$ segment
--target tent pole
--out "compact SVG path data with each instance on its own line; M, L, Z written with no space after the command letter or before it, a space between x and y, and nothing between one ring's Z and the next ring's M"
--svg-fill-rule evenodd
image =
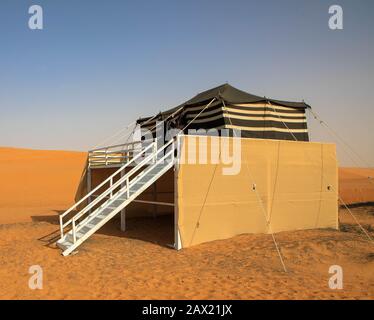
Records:
M126 231L126 210L124 209L122 210L121 211L121 215L120 213L121 219L121 231L124 232Z
M92 184L91 169L88 165L87 172L87 194L91 192L92 186ZM88 204L92 203L91 202L91 196L89 196L87 202L88 200ZM88 211L91 213L91 210Z
M126 230L126 208L123 208L120 213L121 221L121 225L120 227L121 231L125 232ZM121 174L121 178L123 177L124 173L124 171L122 171ZM124 186L124 184L122 184L121 188L125 187Z
M177 251L178 250L182 249L182 245L178 224L179 220L179 216L178 195L178 184L179 162L181 149L180 146L180 135L178 135L177 138L177 155L175 159L176 159L174 165L174 218L174 247Z
M153 192L153 201L156 202L157 202L157 182L156 180L153 184L153 188L152 186ZM157 206L155 203L153 206L153 218L156 218L157 214Z

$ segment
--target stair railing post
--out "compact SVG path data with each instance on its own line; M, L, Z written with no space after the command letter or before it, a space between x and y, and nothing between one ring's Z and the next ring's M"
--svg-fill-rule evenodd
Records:
M130 148L128 146L125 151L124 149L123 158L123 164L127 163L129 160L129 156L130 158L129 152Z
M61 216L59 216L60 225L60 229L61 239L62 239L64 235L63 232L63 220Z
M73 243L77 242L76 241L75 225L75 220L73 217L72 224L72 229L73 239Z
M173 137L173 141L171 145L172 152L171 153L171 159L172 163L174 163L175 149L175 142Z
M89 194L91 192L92 188L92 172L90 167L88 167L87 172L87 194ZM88 196L87 201L87 205L91 204L92 198L91 196ZM89 213L91 213L91 209L90 208Z
M110 189L111 187L112 189L113 181L113 176L110 180ZM113 190L111 189L110 196L110 200L113 196Z
M128 199L130 194L129 193L129 179L127 176L126 183L126 187L127 199Z
M153 159L153 163L156 163L157 159L157 141L156 137L154 141L153 144L154 142L153 148L153 152L154 156Z
M180 154L181 150L180 151L181 147L180 142L181 137L179 133L177 136L177 140L176 153L178 165L179 165Z

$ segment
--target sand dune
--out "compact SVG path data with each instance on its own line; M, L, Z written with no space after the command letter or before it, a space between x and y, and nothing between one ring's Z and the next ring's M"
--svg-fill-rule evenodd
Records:
M82 152L52 151L21 149L11 148L0 148L0 175L1 179L0 190L0 224L32 221L32 217L40 215L57 214L59 210L64 210L73 203L75 192L85 164L87 154Z
M0 187L0 224L32 221L34 217L57 214L73 204L75 194L86 160L87 154L83 152L32 150L28 149L6 148L0 148L0 176L2 180ZM374 169L350 168L340 168L339 173L339 189L342 200L348 204L374 201Z
M340 168L339 173L339 192L342 199L345 203L349 204L370 202L374 202L374 169L372 168L369 169L365 168Z
M80 248L77 255L62 257L58 248L49 244L58 233L58 211L66 209L72 202L86 158L86 153L55 151L42 151L0 148L0 175L2 179L0 190L0 299L143 299L147 298L158 299L178 298L183 299L347 299L374 299L374 245L368 242L350 214L346 210L340 209L341 230L316 230L285 232L276 235L289 272L284 274L270 235L242 235L231 239L207 243L179 251L170 250L166 245L172 242L172 222L168 217L129 219L126 233L119 231L119 220L112 220ZM340 176L340 193L347 203L374 201L374 194L368 183L367 175L373 175L373 169L342 168ZM352 209L357 218L374 239L374 207L367 206ZM337 291L328 288L328 267L335 264L342 265L344 272L344 289ZM44 269L43 290L29 290L28 285L28 268L36 263Z

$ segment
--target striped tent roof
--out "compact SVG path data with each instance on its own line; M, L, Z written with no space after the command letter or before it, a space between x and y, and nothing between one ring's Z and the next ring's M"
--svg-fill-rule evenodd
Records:
M271 99L264 97L256 96L238 89L228 84L224 84L200 93L191 99L176 107L160 113L155 116L137 119L137 123L142 127L146 128L155 132L156 128L156 121L166 120L166 127L171 126L178 128L183 128L188 124L188 129L206 129L215 128L240 129L243 137L290 140L309 141L308 136L305 109L310 108L310 106L304 102L294 102ZM208 108L204 109L213 99L215 99Z

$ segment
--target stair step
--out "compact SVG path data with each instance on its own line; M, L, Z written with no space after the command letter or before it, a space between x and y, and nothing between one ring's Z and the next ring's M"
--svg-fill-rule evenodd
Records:
M91 219L91 221L97 219L101 221L103 219L108 215L104 215L100 214Z
M97 225L93 223L91 223L91 220L90 223L87 223L81 226L78 227L82 229L79 230L87 229L88 229L88 230L93 228ZM84 233L86 232L84 231L83 231Z
M109 206L105 208L107 208L113 210L117 209L119 207L115 206Z
M66 240L69 242L73 243L73 237L72 233L69 232L66 236ZM85 235L83 234L85 233L78 232L76 234L76 240L78 240Z
M121 204L126 200L128 199L121 200L123 199L117 199L113 201L109 204L116 206L120 205Z
M67 249L68 248L72 245L73 245L73 243L66 240L66 237L64 237L64 238L61 242L61 239L56 243L58 247L59 247L63 250Z

